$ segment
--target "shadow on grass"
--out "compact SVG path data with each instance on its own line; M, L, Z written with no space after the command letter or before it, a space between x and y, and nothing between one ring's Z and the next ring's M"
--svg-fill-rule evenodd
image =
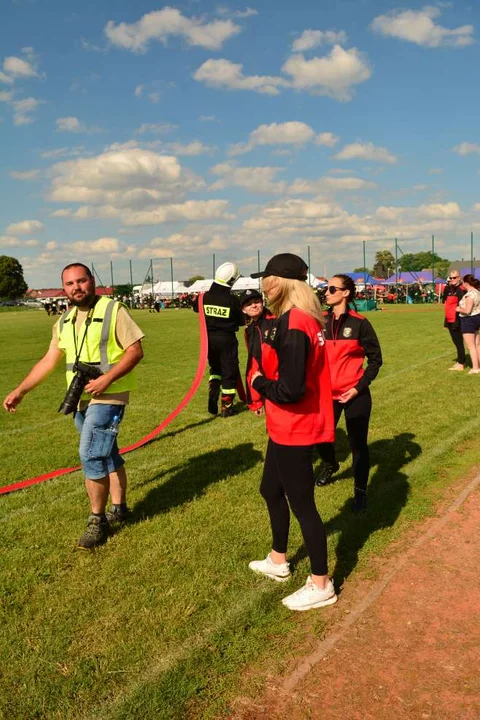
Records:
M372 470L368 486L368 507L365 513L357 514L353 512L353 497L345 502L339 513L325 524L327 535L339 533L339 538L336 549L337 560L333 577L337 591L341 589L345 580L356 567L360 551L373 533L383 528L393 527L408 499L409 489L408 475L400 471L422 453L421 445L414 441L415 435L411 433L402 433L392 438L379 440L369 445ZM350 453L347 435L344 430L336 428L336 457L341 462L345 461ZM307 556L305 548L301 546L291 561L292 568ZM348 478L352 484L352 497L353 495L353 480L351 467L335 478L337 482ZM317 504L321 513L321 493L317 498Z
M138 522L147 517L151 517L187 503L202 495L207 487L212 484L242 473L252 468L263 459L262 454L254 448L253 443L244 443L232 448L225 448L205 453L192 458L183 464L168 470L170 477L166 482L150 490L143 499L134 506L132 514L132 523ZM163 470L147 482L151 483L164 477L167 473Z
M359 553L371 535L380 529L393 527L408 499L409 489L408 475L401 470L422 453L421 446L414 441L415 435L411 433L402 433L392 438L375 441L370 445L371 467L375 468L371 476L368 487L368 507L366 513L356 515L353 511L352 499L347 500L337 515L326 523L327 534L340 533L336 549L337 561L333 576L337 588L341 588L344 581L356 567ZM342 452L349 445L344 431L339 444Z

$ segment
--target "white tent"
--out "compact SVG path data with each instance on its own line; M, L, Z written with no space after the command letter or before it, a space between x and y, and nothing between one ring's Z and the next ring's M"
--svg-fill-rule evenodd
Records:
M250 277L240 277L234 284L232 289L235 291L243 291L249 289L256 289L258 290L260 286L260 282L258 278L255 279Z
M168 296L181 294L190 292L188 288L178 281L170 282L172 281L160 281L155 284L153 290L153 294L163 296Z
M206 279L202 280L197 280L188 288L188 292L191 293L205 292L209 290L211 286L214 281L213 279Z
M157 281L152 288L152 283L143 284L140 294L145 295L159 295L163 297L172 296L172 284L173 286L173 295L177 295L190 292L188 288L178 281L170 282L172 281Z

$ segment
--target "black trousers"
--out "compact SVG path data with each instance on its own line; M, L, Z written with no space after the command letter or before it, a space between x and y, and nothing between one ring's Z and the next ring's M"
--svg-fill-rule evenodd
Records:
M446 320L445 325L448 329L453 343L457 351L457 357L456 361L460 364L465 364L466 359L466 355L465 351L464 342L459 322L447 322Z
M335 426L337 425L343 410L345 417L347 434L352 454L354 479L355 486L366 491L370 469L370 458L368 444L368 437L369 423L372 405L371 395L369 391L360 394L345 404L339 402L334 399L334 410Z
M210 379L220 379L223 391L231 394L235 393L239 373L238 346L236 335L229 333L208 332L208 358L210 369Z
M314 493L315 483L312 462L313 446L291 446L279 445L269 439L260 491L267 504L272 532L272 549L284 554L287 550L290 520L290 507L299 522L307 551L311 562L311 573L317 575L324 575L328 574L326 531L315 504Z

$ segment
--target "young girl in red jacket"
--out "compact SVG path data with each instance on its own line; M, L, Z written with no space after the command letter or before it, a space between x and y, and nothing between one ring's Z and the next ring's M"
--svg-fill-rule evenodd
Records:
M335 603L337 598L333 584L328 575L326 532L315 504L314 493L315 482L312 462L313 446L334 440L334 423L330 378L323 333L323 314L316 296L306 283L308 268L302 259L287 252L273 257L267 264L265 271L251 277L262 277L262 287L275 318L264 330L261 348L261 367L251 376L252 388L264 399L267 429L269 437L260 491L267 504L272 532L272 549L266 559L250 562L249 569L278 581L287 581L291 574L286 557L291 509L299 521L311 565L311 574L302 588L282 600L283 604L290 609L302 611Z
M338 274L330 279L326 292L326 301L330 308L326 318L325 333L327 353L330 367L335 422L335 426L344 412L349 443L352 451L354 480L354 511L361 512L366 509L366 492L370 468L369 450L367 441L372 403L369 386L377 375L382 364L382 356L379 342L373 327L367 319L349 307L349 303L354 303L355 293L355 283L347 274ZM334 461L330 463L323 462L316 485L325 485L333 481L332 477L340 466ZM364 369L365 358L368 363Z

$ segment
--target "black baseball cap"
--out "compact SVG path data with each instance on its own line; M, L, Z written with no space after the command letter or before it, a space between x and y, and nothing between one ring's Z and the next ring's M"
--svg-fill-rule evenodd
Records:
M273 276L291 279L306 281L308 276L308 266L299 256L289 253L282 253L272 257L268 262L263 272L253 273L250 277L255 278Z
M239 300L242 307L246 302L253 300L259 300L263 302L263 298L261 293L255 289L248 289L241 293Z

